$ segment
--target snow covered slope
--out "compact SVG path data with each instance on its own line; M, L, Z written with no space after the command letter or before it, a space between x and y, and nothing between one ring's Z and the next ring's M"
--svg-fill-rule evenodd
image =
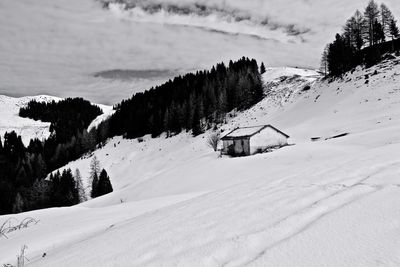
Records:
M25 145L28 145L30 140L36 138L41 140L49 137L50 133L49 131L50 123L40 121L36 121L28 118L23 118L18 116L19 110L22 107L26 106L31 100L35 100L39 102L43 102L60 101L62 98L44 95L22 97L18 98L0 95L0 135L2 139L4 135L7 132L15 131L19 136L20 134ZM92 124L87 128L89 129L100 123L105 118L109 116L113 113L112 105L110 106L99 104L94 104L99 106L103 111L104 113L94 120Z
M330 81L316 80L315 74L284 78L265 73L264 80L272 97L265 99L246 112L239 113L221 128L225 132L239 125L271 124L291 135L293 145L271 153L242 158L219 157L205 145L207 134L193 138L186 132L170 138L127 140L116 137L94 153L109 173L115 190L109 195L69 208L50 209L9 216L0 216L0 223L12 216L18 220L31 216L40 220L38 224L8 234L8 239L0 238L0 263L15 263L15 255L23 244L28 245L27 256L30 260L29 266L291 266L400 266L400 230L400 134L400 65L397 59L366 70L359 69L340 80ZM87 179L90 157L68 164L72 168L80 167L83 177ZM312 142L310 138L320 137L320 141ZM288 79L297 80L289 86ZM346 133L341 138L330 138Z
M98 117L94 119L88 127L88 131L89 131L94 128L98 127L99 124L104 121L108 119L115 111L112 106L99 105L99 107L101 107L103 111L103 114L99 115Z
M19 117L18 114L20 108L25 106L28 102L32 100L36 100L40 102L50 102L54 100L59 102L60 98L49 96L44 95L16 98L3 95L0 95L0 135L3 139L4 133L14 131L19 135L21 135L23 141L25 145L28 145L30 140L36 138L41 140L47 138L50 134L49 130L50 124L45 122L37 121L31 119Z

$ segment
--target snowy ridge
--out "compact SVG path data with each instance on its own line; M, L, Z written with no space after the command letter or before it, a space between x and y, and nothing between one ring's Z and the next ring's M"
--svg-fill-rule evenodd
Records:
M114 113L115 111L112 106L98 105L103 110L103 114L100 115L92 121L92 122L88 127L88 131L89 131L94 128L95 128L102 122L106 120L111 117Z
M29 246L27 257L31 259L30 266L272 266L396 266L400 265L399 221L400 185L398 180L400 167L400 89L400 66L396 60L384 62L370 69L358 69L341 80L325 81L300 76L292 86L284 81L270 87L270 91L280 92L232 118L221 128L224 132L239 125L244 126L271 124L293 137L295 145L270 153L241 158L218 157L205 143L208 133L194 138L188 132L169 138L151 138L147 135L141 140L125 140L120 137L113 138L102 148L94 152L110 175L115 191L110 194L74 207L36 211L12 216L20 219L30 215L41 221L36 225L10 234L8 239L0 239L0 263L15 263L15 255L23 243ZM71 163L66 167L80 168L83 178L87 178L91 156ZM263 76L267 85L286 75L268 79ZM324 139L344 133L349 135L340 138ZM311 137L320 137L322 141L312 142ZM9 216L0 216L0 223Z
M34 100L41 102L61 101L63 98L45 95L31 96L19 97L19 98L2 95L0 95L0 135L2 139L6 132L14 131L21 136L25 145L28 145L31 139L37 138L41 140L48 138L50 135L49 129L50 123L32 120L33 119L19 117L19 109L27 105L30 101ZM110 106L99 104L93 104L100 107L104 113L94 120L88 128L89 130L93 127L97 126L101 121L108 117L113 113L112 106Z
M269 68L263 76L263 79L265 84L267 96L269 101L274 101L276 105L283 106L287 102L293 97L296 97L297 93L303 90L305 91L311 87L317 79L321 77L319 73L313 70L294 68Z
M35 100L39 102L45 102L58 101L62 98L44 95L34 96L29 96L17 98L7 96L3 95L0 95L0 135L2 139L4 135L7 132L15 131L19 136L20 134L25 145L28 145L30 140L36 138L41 140L49 137L50 133L49 131L50 123L43 122L30 119L26 118L22 118L18 116L19 110L22 107L26 106L31 100Z
M266 68L266 72L263 74L263 78L265 82L276 82L280 80L285 77L300 77L304 79L307 79L311 81L314 81L315 79L320 77L320 75L317 71L308 69L296 68L288 67L284 67L282 68Z

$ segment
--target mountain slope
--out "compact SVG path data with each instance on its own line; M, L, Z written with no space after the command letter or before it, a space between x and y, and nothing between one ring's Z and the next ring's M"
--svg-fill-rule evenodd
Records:
M399 250L399 207L400 131L400 92L398 88L400 68L397 58L366 70L359 69L342 80L324 81L305 76L296 77L286 72L272 78L268 72L264 76L264 82L270 85L268 92L274 97L266 98L252 108L230 119L222 128L225 132L239 125L253 125L269 123L290 134L293 145L270 153L243 158L218 157L205 143L207 133L193 139L188 132L169 138L144 138L140 140L124 140L119 137L112 139L102 148L94 152L110 175L115 191L111 194L74 207L37 211L11 216L20 220L28 215L41 220L38 224L10 233L8 239L0 238L0 259L6 263L14 263L16 254L22 244L28 245L28 257L32 266L222 266L377 266L396 266L400 264ZM86 179L91 156L68 164L72 168L78 167ZM294 80L293 87L288 84L285 75ZM310 142L311 137L321 137L319 142ZM327 139L345 133L349 134L338 138ZM1 215L0 222L10 217Z
M26 146L28 145L30 140L36 138L40 140L47 139L50 135L50 130L49 132L50 123L32 120L33 119L19 117L19 109L26 106L30 101L35 100L38 102L62 101L62 98L44 95L20 97L19 98L2 95L0 95L0 135L2 139L6 132L14 131L23 138L22 140ZM89 129L111 114L113 113L112 106L110 106L99 104L94 104L101 108L104 113L94 120L92 124L87 128Z
M39 121L35 121L27 118L18 117L19 109L25 106L28 102L32 100L36 100L40 102L50 102L54 100L59 102L60 98L50 96L42 95L38 96L26 97L17 98L0 95L0 103L1 107L0 112L0 135L2 139L5 132L15 131L19 136L20 134L25 145L28 145L30 140L36 138L41 140L49 137L50 133L49 131L50 123L43 122Z

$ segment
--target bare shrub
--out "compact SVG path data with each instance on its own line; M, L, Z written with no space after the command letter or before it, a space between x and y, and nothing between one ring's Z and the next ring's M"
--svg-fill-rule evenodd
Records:
M215 151L217 151L219 143L220 143L220 134L216 132L212 133L208 136L207 141L207 145L213 149Z
M24 244L21 248L20 254L18 255L17 256L17 267L24 267L25 265L25 260L29 260L28 261L30 260L25 256L25 252L28 247L25 245Z
M25 255L26 251L28 247L25 245L24 244L21 248L20 252L21 253L17 254L17 264L16 266L12 264L6 263L8 264L3 264L3 267L24 267L25 265L25 261L30 261Z
M7 219L4 223L0 225L0 237L2 236L8 239L8 238L7 234L12 232L26 228L27 228L32 225L37 224L39 221L33 218L29 217L25 218L19 222L16 218L11 218Z

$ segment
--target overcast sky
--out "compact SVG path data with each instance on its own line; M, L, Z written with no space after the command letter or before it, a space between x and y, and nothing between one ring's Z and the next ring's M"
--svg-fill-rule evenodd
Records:
M326 0L166 0L130 1L134 9L124 10L119 6L112 6L110 10L102 9L95 0L0 0L0 94L23 95L49 94L63 97L70 96L81 96L100 103L115 103L131 95L135 92L146 89L178 74L199 69L208 68L217 62L237 59L242 56L253 57L269 66L295 66L313 68L318 68L320 55L325 44L331 40L347 19L357 8L363 9L368 1ZM93 74L116 69L127 70L123 79L115 80ZM400 0L385 1L399 18ZM126 73L136 75L136 78L126 79Z

